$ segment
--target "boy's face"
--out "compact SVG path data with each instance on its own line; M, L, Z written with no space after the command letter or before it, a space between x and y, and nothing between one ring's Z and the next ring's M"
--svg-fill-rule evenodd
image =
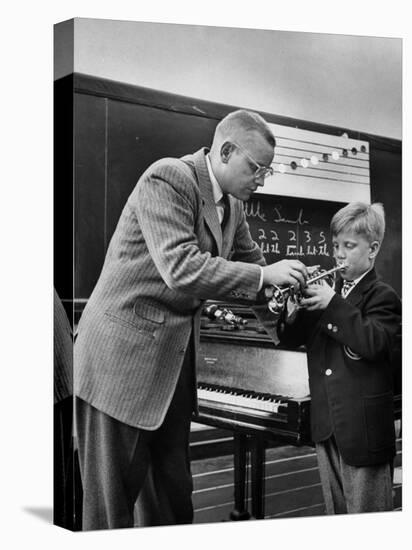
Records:
M342 278L348 280L354 280L370 269L379 250L379 244L377 240L371 243L362 235L350 231L344 231L332 237L334 254L337 264L345 263L347 266L341 273Z

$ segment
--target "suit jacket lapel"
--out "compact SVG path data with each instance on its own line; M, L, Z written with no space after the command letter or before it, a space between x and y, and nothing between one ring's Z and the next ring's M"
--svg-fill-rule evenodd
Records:
M203 211L205 221L209 228L216 242L219 255L222 255L222 232L213 195L212 186L207 168L205 156L207 151L205 149L201 149L193 155L196 174L198 179L200 192L202 197L204 210Z
M223 234L222 257L227 258L232 248L234 235L236 229L235 216L234 214L235 210L235 205L234 203L235 199L231 196L227 194L227 204L226 221L223 228Z

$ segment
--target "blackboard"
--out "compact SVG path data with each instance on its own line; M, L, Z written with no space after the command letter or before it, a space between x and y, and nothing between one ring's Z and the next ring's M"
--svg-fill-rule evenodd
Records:
M250 199L245 205L246 216L253 239L258 243L268 263L272 263L284 259L299 259L308 266L317 265L324 269L329 269L335 265L329 228L332 217L345 204L337 202L259 194Z
M210 144L218 120L238 107L208 102L74 73L55 83L54 241L55 247L54 277L56 290L66 304L76 303L81 309L90 295L100 274L108 244L122 209L139 176L153 161L166 156L178 157ZM326 269L333 265L329 232L330 219L342 203L257 194L246 206L252 234L263 250L268 262L297 257L309 265L319 264ZM385 204L387 226L385 238L376 263L378 273L401 294L402 211L401 207L402 157L402 142L309 122L289 119L268 113L262 113L268 122L335 135L347 132L350 137L369 141L370 147L371 199ZM308 237L309 230L313 248L304 247ZM73 271L73 245L76 260ZM275 215L275 207L281 212L280 217ZM295 228L297 241L292 240ZM249 209L255 202L261 205Z

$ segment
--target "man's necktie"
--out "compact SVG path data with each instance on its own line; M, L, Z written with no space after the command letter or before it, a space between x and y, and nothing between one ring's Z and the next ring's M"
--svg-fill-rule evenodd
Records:
M341 290L341 294L343 298L347 298L346 297L351 289L355 286L355 282L353 281L344 280L343 285Z
M218 203L219 208L220 206L221 214L220 220L222 231L227 221L229 214L229 210L230 208L228 199L227 195L223 195L219 202Z

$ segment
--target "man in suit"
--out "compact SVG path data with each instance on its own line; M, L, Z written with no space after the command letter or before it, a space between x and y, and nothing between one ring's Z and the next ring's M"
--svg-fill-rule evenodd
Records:
M141 177L126 203L109 246L101 275L80 320L75 351L75 412L84 496L83 505L83 529L95 529L133 526L133 509L150 465L151 479L162 514L158 524L191 523L193 518L192 487L188 448L191 415L196 406L195 356L199 334L200 309L203 301L209 299L238 300L253 303L264 284L305 284L307 270L299 260L283 261L267 266L260 249L251 238L242 205L272 171L275 139L263 118L249 111L235 111L218 123L210 151L203 149L179 159L162 159L150 166Z

